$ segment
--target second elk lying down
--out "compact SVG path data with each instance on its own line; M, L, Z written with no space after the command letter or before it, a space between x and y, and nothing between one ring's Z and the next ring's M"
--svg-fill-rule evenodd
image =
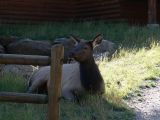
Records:
M76 41L75 47L69 52L69 56L73 58L77 61L76 63L68 64L63 64L62 75L62 81L61 85L62 89L62 97L63 97L68 100L75 100L75 93L82 94L80 93L88 92L92 94L101 94L105 92L105 87L104 82L97 65L96 64L93 57L93 51L94 47L100 44L102 40L103 39L101 35L97 35L92 41L85 42L85 41L80 40L75 37L72 38ZM46 66L39 69L31 78L29 82L29 87L27 92L32 93L38 92L39 93L45 90L47 91L47 87L49 83L50 75L50 66Z

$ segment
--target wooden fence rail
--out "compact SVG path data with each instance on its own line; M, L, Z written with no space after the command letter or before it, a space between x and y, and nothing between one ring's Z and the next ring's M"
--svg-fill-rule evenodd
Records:
M62 45L58 44L56 45L54 45L51 49L51 58L47 56L29 55L24 55L6 54L0 54L0 64L14 64L33 65L47 65L51 64L50 77L48 92L48 97L47 95L37 94L22 93L8 92L0 92L0 101L12 102L23 103L32 103L43 104L48 103L48 120L59 120L59 100L61 93L61 86L62 70L62 66L63 62L62 62L64 55L64 48Z
M31 65L48 65L52 62L50 62L50 57L46 56L32 55L27 55L11 54L0 54L0 64L16 64Z
M22 93L8 92L0 92L0 101L9 102L24 103L31 103L42 104L46 104L48 101L48 97L47 95L37 94Z

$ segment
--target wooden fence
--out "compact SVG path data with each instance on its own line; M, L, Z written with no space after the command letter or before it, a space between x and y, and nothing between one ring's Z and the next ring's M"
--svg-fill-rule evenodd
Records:
M48 103L48 120L59 120L59 100L61 93L61 80L63 59L64 49L62 45L56 45L51 48L51 57L46 56L26 55L0 54L0 64L17 64L30 65L28 64L37 65L47 65L51 64L51 69L50 78L51 78L49 82L48 95L36 94L23 93L7 92L0 92L0 101L10 102L23 103L31 103L44 104Z

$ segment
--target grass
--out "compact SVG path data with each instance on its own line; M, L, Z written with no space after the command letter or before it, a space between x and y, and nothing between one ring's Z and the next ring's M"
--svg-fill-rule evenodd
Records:
M134 114L129 110L121 106L117 106L113 104L110 103L105 99L100 98L97 96L86 95L79 104L65 101L61 100L61 119L64 120L72 120L70 119L77 120L82 120L80 119L89 120L93 119L102 120L107 120L105 119L114 120L118 120L116 119L123 120L132 120ZM26 104L10 103L8 103L0 102L0 119L7 120L22 120L20 119L27 120L32 120L36 119L39 120L43 120L47 118L47 105ZM7 91L20 92L24 92L26 89L26 80L19 76L17 76L13 74L3 74L3 77L0 78L0 91Z
M11 73L2 73L0 76L1 77L0 80L0 91L5 91L20 92L26 92L24 91L28 88L26 88L27 84L26 81L22 76L18 75L14 75Z
M24 38L30 38L38 40L54 40L54 38L59 37L67 36L71 34L78 36L85 39L91 39L99 33L103 34L106 39L109 39L114 42L123 47L133 48L137 47L140 48L146 46L144 47L149 47L153 39L157 41L160 37L160 33L159 35L160 30L159 28L155 29L149 29L148 27L144 26L145 27L137 26L129 26L128 24L122 23L116 24L101 22L83 22L81 23L65 22L63 23L49 23L38 25L0 25L0 36L16 36Z
M122 55L108 63L104 62L105 63L102 62L100 66L101 72L106 82L106 92L107 96L112 96L117 96L117 99L116 99L113 97L112 99L113 101L116 100L118 99L121 100L130 93L138 89L138 87L142 85L143 84L145 80L149 79L154 80L153 78L160 77L160 67L158 67L156 66L160 64L160 51L160 46L152 46L151 49L147 50L143 48L135 52L134 50L130 52L126 52L124 56ZM147 83L152 85L154 83ZM123 50L121 50L120 53L123 52ZM111 97L108 98L111 99ZM117 101L114 102L117 103Z
M160 28L150 29L144 26L133 26L123 23L116 24L101 22L91 22L75 23L69 22L71 23L49 23L41 25L0 25L0 36L15 36L31 38L37 40L54 40L54 38L61 36L65 36L70 34L74 34L83 38L87 39L91 39L98 33L102 33L106 39L109 39L114 42L119 46L119 50L112 60L109 62L104 60L100 62L99 67L105 81L106 88L106 92L103 99L95 96L86 95L84 99L80 103L80 104L63 101L61 101L61 120L82 120L80 119L88 120L134 120L134 113L130 110L124 105L123 100L131 93L137 90L144 84L146 80L151 79L152 82L147 83L147 85L154 85L154 78L160 77L160 48L159 44L160 38ZM47 105L20 104L12 103L6 103L0 102L0 119L7 120L22 120L20 119L28 120L32 120L34 119L41 120L47 117ZM3 77L0 77L0 91L11 91L24 92L26 89L26 81L21 76L17 76L10 74L4 74Z

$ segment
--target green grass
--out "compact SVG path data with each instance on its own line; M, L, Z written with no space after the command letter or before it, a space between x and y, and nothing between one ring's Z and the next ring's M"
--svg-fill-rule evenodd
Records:
M109 99L110 100L113 102L117 103L118 102L114 100L119 100L119 101L130 93L138 89L138 87L142 85L143 84L145 80L155 80L152 78L160 77L160 67L158 67L156 66L160 64L160 46L152 46L152 48L148 50L144 49L144 48L137 51L136 52L133 50L130 52L125 52L125 55L119 56L108 63L106 62L102 62L100 66L101 72L106 82L106 96L110 96ZM120 52L120 53L124 52L122 49ZM115 99L114 95L115 97L116 95L117 99ZM112 97L113 95L113 99Z
M54 40L54 38L59 37L67 36L71 34L75 35L88 40L88 39L92 39L96 34L100 33L104 35L104 38L109 39L114 42L123 47L132 48L150 47L149 46L154 38L155 41L158 41L160 38L160 30L159 28L155 29L149 29L148 27L134 26L129 26L128 24L122 23L116 24L101 22L83 22L81 23L66 22L62 23L49 23L38 25L0 25L0 36L16 36L24 38L30 38L38 40Z
M75 23L69 22L71 23L51 23L40 25L0 25L0 36L14 36L31 38L37 40L54 40L54 38L61 36L65 36L71 34L73 34L85 39L92 39L97 33L102 33L107 40L108 37L112 41L119 45L119 50L112 60L109 62L104 60L100 62L99 67L105 81L106 88L106 92L103 99L95 96L86 95L84 99L80 103L80 104L63 101L61 101L61 120L82 120L80 119L88 120L96 119L97 120L134 120L134 115L133 111L129 110L125 104L123 103L123 99L127 97L130 94L139 89L140 86L144 85L154 86L154 78L160 77L160 48L159 44L160 38L160 28L150 29L144 26L133 26L123 23L116 24L101 22L93 22ZM31 120L35 119L40 120L45 119L47 115L47 105L20 104L12 103L6 103L0 102L0 119L7 120L20 120L22 119L27 120ZM5 75L4 73L3 77L0 77L0 91L11 91L24 92L26 89L26 81L20 76L16 76L11 74ZM146 80L150 80L151 78L151 82L146 83Z
M110 103L105 99L100 98L97 96L85 95L80 103L74 103L61 100L61 119L64 120L71 120L71 119L75 120L79 120L83 119L86 120L90 120L94 118L98 120L104 120L108 119L111 120L115 120L119 119L120 120L126 118L125 120L132 120L133 114L131 111L121 106L114 106L116 105ZM27 120L35 120L33 119L39 120L43 120L47 118L47 105L26 104L12 103L8 103L0 102L0 120L22 120L20 119ZM3 77L0 78L0 91L4 91L21 92L25 92L26 88L27 81L21 77L13 74L3 74Z
M4 73L0 75L0 91L5 91L20 92L25 92L27 86L27 82L26 81L22 76L18 75L14 75L11 73Z

